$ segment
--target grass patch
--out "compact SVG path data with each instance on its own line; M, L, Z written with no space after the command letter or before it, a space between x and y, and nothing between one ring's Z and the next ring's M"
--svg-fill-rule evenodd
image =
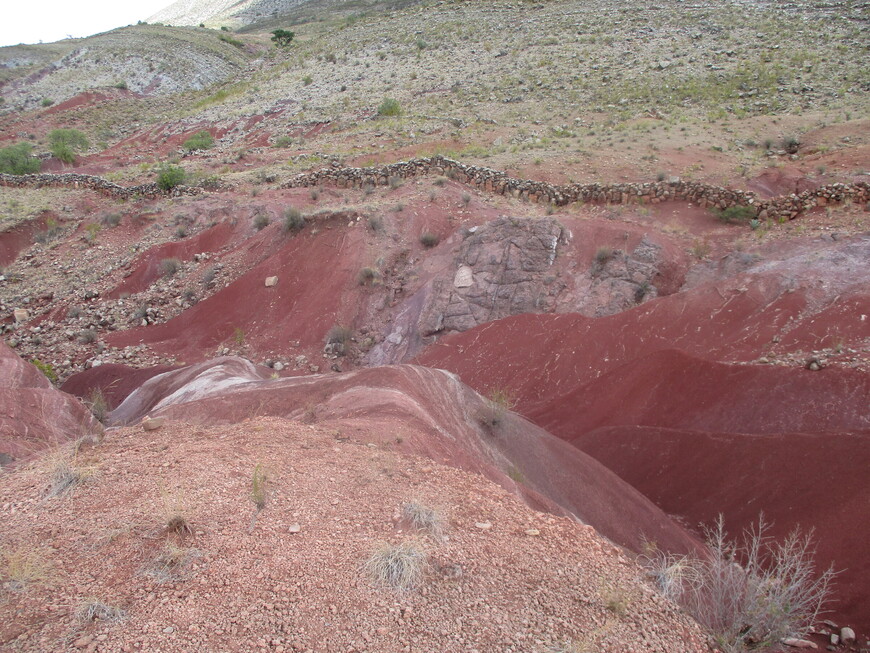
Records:
M407 591L418 585L422 580L427 564L427 554L418 542L408 541L398 544L383 543L377 546L363 566L365 573L378 584L388 586L400 591Z
M402 518L410 524L415 529L431 535L436 539L442 539L445 526L445 520L438 510L431 508L416 500L412 500L403 504L401 510Z

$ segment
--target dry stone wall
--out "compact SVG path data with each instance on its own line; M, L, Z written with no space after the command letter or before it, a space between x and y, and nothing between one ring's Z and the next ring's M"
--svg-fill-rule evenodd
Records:
M409 178L426 175L443 175L486 191L536 202L550 203L560 206L575 202L620 204L633 202L653 204L672 200L694 202L703 208L724 209L735 206L753 207L759 218L792 219L812 207L849 200L866 204L870 198L870 183L837 183L801 193L760 200L755 193L674 178L664 181L641 183L558 185L540 181L516 179L503 172L489 168L469 165L441 156L434 156L369 168L340 167L336 166L298 175L283 184L284 188L302 187L328 183L344 188L361 188L367 186L383 186L389 184L391 178Z
M97 176L69 173L63 174L36 174L18 175L0 174L0 186L13 187L62 187L78 189L90 189L115 198L126 199L138 196L146 196L151 197L163 195L194 195L201 192L200 188L180 186L170 191L163 191L155 182L136 186L124 187Z

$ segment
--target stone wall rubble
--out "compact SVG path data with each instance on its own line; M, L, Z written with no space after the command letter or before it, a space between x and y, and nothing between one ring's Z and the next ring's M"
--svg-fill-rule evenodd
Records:
M283 188L304 187L330 183L342 188L357 188L389 185L391 178L406 179L426 175L444 175L482 190L536 202L550 203L560 206L576 202L609 204L640 203L654 204L672 200L698 203L702 208L723 209L735 206L752 207L760 219L792 219L815 206L849 200L866 204L870 198L870 183L836 183L800 193L762 200L755 193L674 178L658 182L606 184L599 183L559 185L538 181L517 179L494 169L466 164L441 156L434 156L374 167L358 168L336 166L298 175L283 184Z
M72 173L58 174L40 174L21 175L0 174L0 186L13 187L61 187L77 189L90 189L115 198L127 199L139 196L154 197L164 195L174 196L199 194L202 189L195 187L180 186L168 191L160 189L156 182L136 186L124 187L97 176Z

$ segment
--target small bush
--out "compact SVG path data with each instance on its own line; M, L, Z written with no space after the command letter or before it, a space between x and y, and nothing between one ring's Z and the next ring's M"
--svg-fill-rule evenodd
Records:
M353 333L350 328L338 325L334 325L328 330L325 340L327 344L346 344L351 338Z
M75 162L77 152L89 148L89 143L87 137L81 131L74 129L54 129L48 135L51 152L58 159L65 163L70 164Z
M756 217L756 211L753 207L736 205L722 210L713 211L717 219L725 223L743 222L747 222Z
M286 148L291 146L294 140L289 136L284 135L276 138L273 144L273 147L278 148Z
M478 412L478 420L481 425L488 429L494 430L503 424L505 419L510 411L515 407L515 401L509 391L503 388L493 388L489 393L484 404Z
M253 223L256 230L259 231L263 229L269 225L270 221L268 216L264 214L258 214L255 218Z
M121 221L122 217L119 213L110 213L105 215L101 219L101 225L108 227L115 227L119 225Z
M201 555L197 549L189 549L171 542L166 542L163 549L151 563L145 567L144 573L160 583L176 582L185 578L193 561Z
M104 621L113 622L122 620L126 617L126 613L120 608L108 604L96 598L92 597L84 601L75 611L75 619L80 624L86 624L97 621Z
M266 476L261 464L257 464L252 475L252 482L251 499L259 513L265 507L266 503L266 490L265 492Z
M405 542L397 545L385 543L378 546L363 566L364 570L375 582L392 587L398 590L408 590L418 585L422 579L427 563L427 555L420 545L415 542Z
M302 78L302 80L304 85L307 86L313 83L313 79L311 75L307 75Z
M438 540L443 536L444 526L444 520L440 512L434 509L430 508L418 501L414 500L402 505L401 513L402 517L416 530L425 532L430 534Z
M603 266L613 258L615 252L612 247L606 246L600 246L596 251L594 258L594 262L599 265Z
M782 146L785 151L790 154L794 154L798 152L801 143L798 137L790 136L783 139Z
M365 267L360 270L358 277L358 281L360 285L370 285L376 281L378 277L378 273L377 270L371 267Z
M167 258L160 261L159 268L161 274L165 277L169 277L173 276L181 269L182 265L181 261L176 258Z
M97 387L91 389L87 402L86 402L92 414L99 422L104 423L109 411L109 406L102 389Z
M48 493L52 497L56 497L66 495L79 485L85 482L93 476L93 470L80 467L77 465L75 460L71 461L61 455L55 461L53 465Z
M284 213L284 217L283 228L285 232L296 234L304 228L306 220L300 210L294 207L288 207Z
M728 539L721 515L714 527L706 531L710 555L701 560L680 556L670 556L653 551L647 558L647 567L664 594L681 605L702 625L712 632L718 645L730 653L738 653L751 649L767 649L789 636L803 637L814 623L830 596L830 586L836 573L830 568L816 575L814 565L815 549L810 535L803 535L796 529L783 542L776 542L766 535L769 526L761 515L757 525L746 530L741 543Z
M188 151L205 150L211 148L214 144L214 139L208 131L202 130L193 135L183 142L183 148Z
M396 190L403 185L403 179L399 176L394 175L389 177L388 184L391 190Z
M44 107L48 107L53 105L55 101L49 98L43 98L41 101L41 106Z
M244 43L241 41L225 34L219 34L218 37L220 41L227 43L235 47L240 49L244 48Z
M21 143L0 149L0 173L16 175L39 173L42 164L38 158L31 156L32 147L29 143Z
M435 234L428 232L424 232L420 237L420 242L425 248L430 248L434 247L438 245L440 241L439 237Z
M367 221L369 227L373 232L378 233L383 230L383 222L382 218L375 216L370 216Z
M178 166L164 165L158 170L157 177L157 184L160 189L165 191L169 191L183 184L186 178L186 173L184 169Z
M79 332L78 339L81 344L91 344L97 341L97 332L92 329L86 329Z
M384 98L384 99L377 109L377 114L380 116L397 116L401 115L402 111L401 107L398 101L392 98Z
M4 578L9 587L14 590L23 590L29 585L43 583L51 578L52 565L43 551L22 546L12 550L2 550L0 557L0 573Z

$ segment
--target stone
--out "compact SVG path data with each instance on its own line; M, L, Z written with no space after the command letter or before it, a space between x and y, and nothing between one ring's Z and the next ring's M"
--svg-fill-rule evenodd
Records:
M472 286L474 282L472 267L466 265L462 265L457 270L454 277L454 286L457 288L464 288Z
M475 522L475 527L482 530L488 530L492 528L492 524L489 522Z
M852 628L848 627L844 627L840 629L840 638L843 643L851 643L856 641L856 636L855 632Z
M153 431L159 429L164 425L165 419L161 417L157 418L151 418L146 416L141 423L143 430L148 431Z
M786 638L781 641L785 645L797 648L808 648L817 649L818 647L815 643L807 640L795 638Z
M15 323L21 323L25 322L29 319L30 315L28 310L20 308L16 308L13 312Z
M279 361L280 362L275 362L272 366L274 370L281 372L285 367L283 363Z
M288 529L288 532L292 534L297 534L301 532L301 525L297 523L293 523L295 524L290 525Z
M541 532L537 529L529 529L525 531L525 534L529 536L539 536Z
M833 633L830 636L830 643L835 646L839 644L840 640L839 634Z
M276 276L270 276L265 279L265 287L272 287L276 286L278 281L278 277Z

